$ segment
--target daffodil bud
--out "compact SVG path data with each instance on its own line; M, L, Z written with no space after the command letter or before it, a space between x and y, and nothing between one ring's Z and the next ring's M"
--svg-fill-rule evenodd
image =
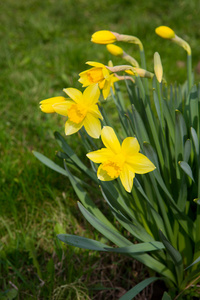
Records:
M124 53L123 49L118 46L112 44L108 44L106 47L109 52L113 55L116 56L121 56L119 57L123 56L123 51Z
M161 61L160 56L158 52L155 52L154 57L154 70L156 77L158 81L159 82L161 83L163 75L163 70Z
M121 47L111 44L106 45L107 49L112 55L121 57L127 61L135 67L139 67L139 65L137 61L132 57L125 52Z
M166 26L160 26L155 29L156 34L165 39L171 39L175 37L175 33L170 27Z
M186 51L190 57L191 55L191 48L189 44L184 40L175 34L175 32L170 28L166 26L160 26L155 29L156 34L157 34L161 37L166 39L170 39L171 40L186 50Z
M96 32L92 35L91 40L93 43L102 44L107 44L114 43L116 41L116 37L113 32L106 30L101 30Z

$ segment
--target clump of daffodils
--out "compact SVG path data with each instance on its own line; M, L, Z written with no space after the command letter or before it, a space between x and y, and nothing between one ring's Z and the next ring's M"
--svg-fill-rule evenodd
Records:
M165 79L161 58L158 52L154 52L154 70L147 70L144 48L140 39L134 36L121 34L107 30L96 31L92 36L91 41L104 47L120 61L117 65L90 61L86 63L89 67L79 73L79 82L83 91L70 87L63 90L67 96L59 96L46 99L40 102L41 111L49 114L56 113L62 115L65 120L65 132L66 136L77 133L86 151L86 155L92 167L87 167L77 156L63 137L58 132L54 135L63 149L56 154L64 161L64 169L37 152L35 156L51 168L68 177L80 201L78 205L81 212L91 225L112 243L107 245L94 240L68 234L61 234L57 237L67 244L98 251L115 252L128 255L146 265L151 271L152 277L143 281L140 285L132 288L126 295L127 300L133 299L141 288L157 280L164 280L167 288L162 299L183 299L189 294L189 290L194 288L193 293L199 297L200 292L198 284L200 276L199 266L200 256L199 244L200 238L200 153L199 149L200 139L200 87L194 84L192 70L191 49L188 43L178 36L173 29L167 26L158 26L155 31L167 43L173 42L182 47L187 53L187 83L183 88L175 86L169 88ZM96 184L96 191L100 191L104 200L103 205L110 209L114 217L110 219L104 214L100 210L90 197L88 186L83 180L70 173L69 167L81 172ZM134 57L125 52L122 47L118 46L118 42L138 45L140 56L140 62L136 61ZM128 97L123 97L119 90L119 85L124 83L128 93ZM126 59L126 65L120 62ZM113 107L109 106L113 99Z

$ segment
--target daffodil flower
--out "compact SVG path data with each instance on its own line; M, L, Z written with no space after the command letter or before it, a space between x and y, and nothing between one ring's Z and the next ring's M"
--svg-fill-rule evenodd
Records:
M101 124L100 119L102 120L103 118L99 110L97 103L100 95L100 91L97 84L93 84L85 89L83 93L77 89L73 88L67 88L63 91L71 98L69 99L62 97L53 97L59 99L54 99L52 98L44 100L40 103L42 110L47 113L51 111L68 117L68 119L65 124L65 134L70 135L77 132L79 130L84 126L85 129L90 136L94 138L99 138L101 131ZM49 105L48 106L45 111L45 105ZM63 101L57 101L61 99Z
M85 87L95 83L98 83L99 87L102 91L104 99L105 99L109 96L111 87L112 88L114 92L114 82L118 81L118 78L107 69L105 65L97 62L87 62L88 66L89 65L93 67L88 70L84 71L79 74L80 78L78 81Z
M124 187L127 192L131 192L133 184L133 180L135 176L135 173L142 174L155 170L154 164L145 156L139 152L140 148L139 144L136 138L130 137L125 138L121 145L113 129L108 126L104 126L101 132L102 141L106 148L103 148L99 150L88 153L87 156L89 159L96 163L100 163L97 173L97 177L102 181L110 181L115 179L119 177Z

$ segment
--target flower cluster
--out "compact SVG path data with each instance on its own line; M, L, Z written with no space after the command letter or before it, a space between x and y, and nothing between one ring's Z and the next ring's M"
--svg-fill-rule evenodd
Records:
M63 90L69 98L60 96L47 99L40 101L40 109L45 113L56 113L68 118L65 124L65 134L68 135L74 134L84 127L89 136L95 139L101 137L106 148L88 153L87 157L95 163L101 163L98 169L97 175L100 180L105 181L113 180L119 177L126 191L131 192L135 173L142 174L152 171L156 168L145 155L139 153L140 147L136 137L126 137L121 146L112 128L107 126L102 127L101 123L103 117L99 109L100 90L105 101L108 98L112 90L114 94L114 83L120 80L130 79L134 82L133 76L138 76L152 78L153 74L139 67L138 62L121 48L112 44L117 41L126 41L136 43L142 48L143 47L139 39L135 37L123 35L105 30L94 33L92 37L92 42L107 45L107 50L113 55L121 57L130 63L130 65L114 66L107 66L98 62L89 61L87 63L91 68L80 73L79 81L85 89L83 93L77 89L73 88L66 88ZM132 76L121 76L117 73L123 71Z
M199 246L200 236L200 167L200 119L199 115L200 107L200 86L195 84L192 69L191 49L188 43L181 38L170 28L166 26L156 28L156 34L165 39L165 43L174 42L187 51L187 80L183 87L176 85L168 87L163 75L163 70L161 58L158 52L154 52L154 72L147 71L143 45L137 37L104 30L92 34L92 42L105 45L109 53L121 59L126 60L127 64L113 66L110 62L108 66L98 62L86 62L91 68L80 73L79 81L85 89L83 93L73 88L63 89L69 98L60 96L41 101L40 106L42 111L46 113L57 113L66 117L65 131L66 135L72 134L80 130L80 136L83 144L87 150L87 157L91 160L92 170L83 164L59 133L54 134L62 145L63 151L57 155L64 160L64 169L37 153L37 157L51 168L62 174L67 175L80 201L77 206L89 223L117 247L113 247L94 240L67 234L61 234L57 237L67 244L98 251L111 251L125 254L139 261L155 272L155 276L145 280L128 291L123 299L133 299L141 288L159 279L164 280L168 290L164 294L162 299L185 299L190 288L195 287L195 298L199 298L200 290L198 285L200 274L199 270L200 254ZM114 217L111 222L91 199L87 190L88 186L83 180L72 175L68 168L72 166L77 170L81 171L100 188L103 198ZM109 97L111 91L113 101L119 116L118 132L113 129L111 125L115 119L109 120L107 113L108 101L102 101ZM117 42L135 43L139 48L140 56L140 63L118 46ZM123 99L123 93L119 93L119 87L114 93L114 87L118 87L118 80L125 80L129 96ZM100 138L103 145L97 147L92 138ZM127 107L128 97L131 102ZM84 127L87 134L81 128Z

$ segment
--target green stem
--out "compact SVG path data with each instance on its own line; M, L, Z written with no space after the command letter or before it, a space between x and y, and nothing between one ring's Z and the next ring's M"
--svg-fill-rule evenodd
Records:
M140 49L141 66L145 71L146 69L146 62L144 49ZM146 95L149 95L149 91L148 80L147 78L143 78L142 81L143 81Z
M189 92L193 84L192 75L192 56L188 54L187 57L187 70L188 86L188 92Z
M163 104L162 93L162 89L161 91L162 84L157 81L157 89L159 102L160 108L161 123L163 134L165 137L164 123L163 108Z

